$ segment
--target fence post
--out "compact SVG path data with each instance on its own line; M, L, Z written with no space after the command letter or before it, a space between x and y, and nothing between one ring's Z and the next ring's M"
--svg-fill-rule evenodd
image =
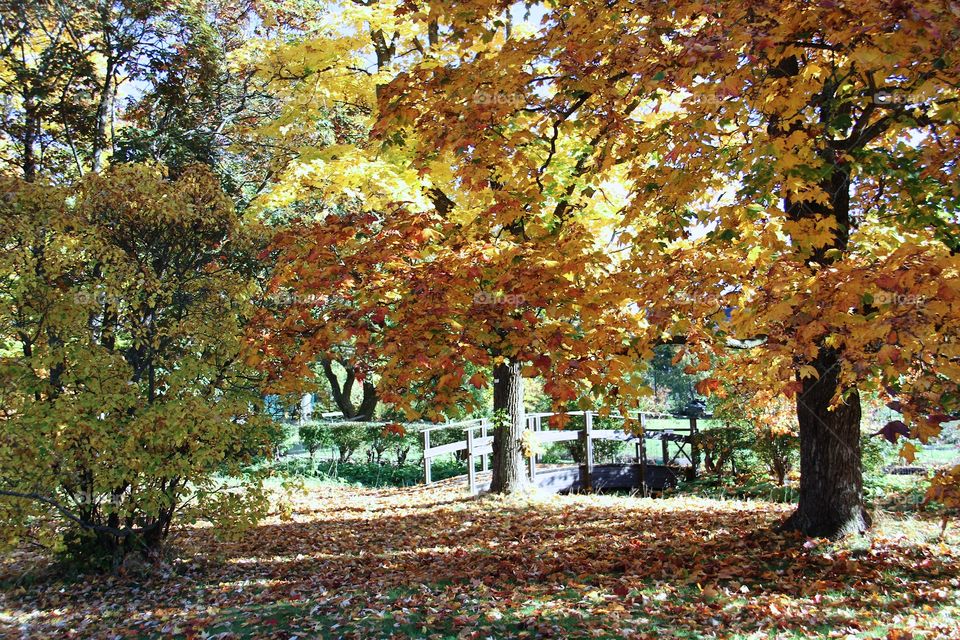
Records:
M468 485L469 491L472 495L476 493L476 476L474 452L474 432L473 428L468 428L466 432L467 438L467 451L468 473Z
M529 417L526 422L526 429L530 434L530 440L531 451L528 462L529 470L529 477L531 482L535 482L536 474L536 454L535 450L537 443L537 438L536 417Z
M481 418L481 437L485 440L488 436L488 427L487 418ZM481 470L485 473L488 469L488 458L486 453L481 456Z
M641 490L644 496L648 494L647 487L646 432L646 420L645 415L641 413L639 417L640 419L640 427L641 431L640 438L638 445L638 461L640 465L641 483Z
M590 492L593 488L592 478L593 466L593 444L591 430L592 432L592 412L586 412L584 429L579 434L580 443L583 450L584 461L580 469L580 483L582 492Z
M691 473L692 479L696 479L697 477L699 462L699 452L697 443L698 437L698 431L697 416L690 416L690 435L691 457L692 472Z
M428 455L428 451L430 447L430 432L426 430L423 433L423 442L424 440L423 448L424 454L423 459L425 484L429 485L432 481L431 476L431 459Z

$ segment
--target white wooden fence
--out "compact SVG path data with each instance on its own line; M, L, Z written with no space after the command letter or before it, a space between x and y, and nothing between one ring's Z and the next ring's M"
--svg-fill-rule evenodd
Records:
M543 420L557 414L551 413L534 413L526 415L527 429L533 432L538 442L545 445L558 442L580 440L583 446L585 463L581 465L585 487L589 485L590 474L594 466L593 443L597 440L608 440L626 442L635 441L637 462L643 466L647 464L646 448L648 439L659 440L662 444L662 464L669 467L683 458L689 464L691 472L695 476L699 460L695 437L697 433L697 417L655 413L639 413L635 415L640 427L637 434L627 432L622 429L593 429L594 419L598 414L592 411L567 412L570 418L583 417L583 427L579 429L545 429ZM432 426L422 429L424 478L427 485L432 482L432 462L436 457L466 451L469 490L475 493L477 484L476 473L476 458L480 458L482 471L488 471L488 457L493 451L493 429L489 418L476 419ZM431 432L460 428L465 434L465 440L431 446ZM648 427L648 421L657 418L689 420L689 426L670 429ZM532 481L536 478L537 455L531 455L529 459L529 473ZM671 454L669 445L672 441L677 449ZM609 416L615 419L623 417Z

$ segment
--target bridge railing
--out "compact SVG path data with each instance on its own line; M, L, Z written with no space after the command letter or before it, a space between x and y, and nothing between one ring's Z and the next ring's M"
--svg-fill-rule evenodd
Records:
M487 418L476 419L440 424L422 429L421 433L423 440L423 462L425 483L429 485L432 481L432 462L436 457L467 451L467 458L472 460L472 455L476 455L475 448L488 438L487 434L489 427ZM431 446L431 434L438 431L456 429L470 433L475 429L480 429L483 437L477 438L478 442L473 442L470 436L463 440ZM485 456L483 462L483 471L488 467ZM492 436L489 436L490 449L492 453Z
M640 422L638 433L628 432L623 429L594 429L594 423L599 414L591 410L566 413L567 418L582 418L583 426L577 429L550 429L544 421L558 414L550 413L531 413L526 416L526 428L534 433L537 441L542 444L580 440L584 454L581 466L581 486L589 489L594 463L594 441L607 440L635 443L637 464L641 465L641 477L646 477L648 440L660 440L663 466L686 466L691 477L695 477L699 463L699 452L696 445L696 437L698 430L698 417L658 413L640 412L630 417ZM468 472L468 485L471 492L476 492L476 458L480 458L482 471L488 470L488 456L492 455L493 447L492 423L486 418L436 425L423 430L424 470L425 484L432 482L431 466L433 460L440 455L465 452ZM465 434L464 440L431 447L430 434L439 429L461 428ZM686 420L689 426L668 428L652 425L652 420ZM531 481L536 478L538 457L535 453L528 458ZM623 420L622 416L610 416L605 419Z

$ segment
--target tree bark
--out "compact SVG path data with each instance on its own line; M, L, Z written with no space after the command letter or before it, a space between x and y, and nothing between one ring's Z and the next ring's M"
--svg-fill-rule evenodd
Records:
M491 493L517 493L529 491L530 481L525 469L522 437L525 428L524 387L520 362L508 362L494 367L494 401L495 421L493 449Z
M800 432L800 490L797 510L781 525L781 530L796 530L813 537L837 538L849 534L862 534L872 523L863 503L860 432L861 407L859 395L855 387L844 389L841 403L831 411L830 404L839 386L840 361L837 352L823 347L818 358L810 364L818 371L819 378L807 377L802 379L802 390L797 397L797 410Z
M358 421L373 421L376 409L379 402L379 397L375 385L365 379L362 384L362 399L359 407L355 407L351 398L352 390L356 374L354 369L348 362L341 362L346 372L346 377L342 386L332 367L332 360L322 359L321 365L331 388L331 392L335 403L345 418Z
M40 127L38 109L32 92L25 92L24 99L25 122L22 140L23 148L22 167L25 181L32 182L36 181L37 163L34 146Z
M104 164L104 156L107 144L107 125L113 110L116 87L115 82L116 62L112 56L108 56L106 64L105 76L96 114L95 125L91 155L91 170L96 173L100 171Z

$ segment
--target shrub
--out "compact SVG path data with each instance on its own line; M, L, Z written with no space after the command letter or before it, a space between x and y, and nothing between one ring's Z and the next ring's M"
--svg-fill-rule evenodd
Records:
M552 443L546 447L544 451L539 457L541 464L559 464L571 457L568 449L564 447L564 443Z
M255 458L268 455L278 431L259 411L258 373L244 364L244 331L255 310L249 298L259 240L241 221L211 172L197 167L185 168L176 180L168 180L159 168L143 165L122 165L88 176L75 186L59 187L0 178L0 327L0 515L8 544L30 533L80 559L104 558L115 562L129 551L157 549L176 518L221 518L247 527L251 518L226 516L257 513L266 501L259 480L247 478L244 491L225 499L220 474L233 475Z
M708 473L716 474L718 480L722 478L725 470L729 469L731 475L734 476L748 465L744 455L753 442L752 435L752 428L733 423L728 423L722 426L698 432L696 445L701 451L704 468Z
M368 487L401 486L412 486L423 482L423 468L419 464L387 465L364 463L317 462L301 458L288 460L273 466L274 472L290 477L311 478L340 483L353 484ZM465 474L467 465L451 460L434 460L432 467L433 480L439 480Z
M799 448L799 438L794 432L766 426L758 429L751 450L775 482L781 487L785 485L787 476L793 468L797 460Z
M307 451L312 461L317 450L323 445L324 441L323 427L315 422L308 422L300 425L298 431L300 442Z
M598 464L615 462L619 459L622 448L622 443L618 441L593 439L594 464ZM572 440L558 443L574 461L577 465L585 463L585 453L582 443L578 440Z
M365 440L367 447L367 462L371 464L383 464L385 455L389 450L394 453L395 461L398 466L404 464L409 453L416 440L414 434L406 433L398 423L388 423L384 425L371 426Z
M873 482L885 475L885 468L899 459L897 453L899 448L881 437L865 433L861 437L861 455L863 475L865 482Z
M367 440L372 425L361 422L332 422L321 424L321 428L338 452L338 462L343 463L349 462L352 456Z

